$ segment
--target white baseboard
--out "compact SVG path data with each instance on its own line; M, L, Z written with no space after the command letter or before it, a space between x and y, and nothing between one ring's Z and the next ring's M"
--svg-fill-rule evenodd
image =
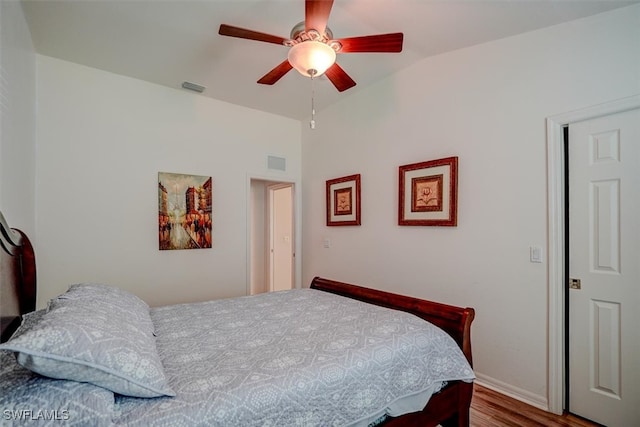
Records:
M544 396L538 395L484 375L476 372L476 378L475 382L479 385L516 399L525 403L543 410L549 412L548 399Z

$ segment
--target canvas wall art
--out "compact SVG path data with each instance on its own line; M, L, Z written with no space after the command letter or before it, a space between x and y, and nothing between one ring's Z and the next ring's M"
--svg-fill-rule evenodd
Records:
M158 172L158 226L159 250L200 249L212 247L212 177L162 172Z

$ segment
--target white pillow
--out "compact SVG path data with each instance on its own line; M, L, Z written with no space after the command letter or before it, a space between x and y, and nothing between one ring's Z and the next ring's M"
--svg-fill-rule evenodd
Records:
M91 383L123 395L141 397L175 396L166 379L161 361L156 349L153 324L149 314L149 306L134 295L121 289L105 285L87 284L72 286L68 292L50 301L48 311L38 320L28 327L23 329L4 344L0 345L0 349L15 351L18 364L32 371L48 377Z

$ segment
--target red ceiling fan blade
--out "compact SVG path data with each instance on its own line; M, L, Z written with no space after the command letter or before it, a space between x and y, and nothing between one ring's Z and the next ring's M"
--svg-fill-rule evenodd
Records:
M324 34L333 3L333 0L305 0L305 32L313 29L317 31L322 35Z
M232 26L224 24L220 24L219 33L221 35L252 40L278 44L282 45L288 39L281 37L246 29Z
M287 59L283 61L283 62L270 71L259 80L256 82L260 84L272 85L278 81L282 77L293 68Z
M356 85L356 82L335 62L325 73L327 77L334 85L339 92L344 91Z
M339 53L381 52L388 53L397 53L402 51L403 43L403 33L392 33L388 34L384 34L338 39L337 41L341 43L342 47L339 51Z

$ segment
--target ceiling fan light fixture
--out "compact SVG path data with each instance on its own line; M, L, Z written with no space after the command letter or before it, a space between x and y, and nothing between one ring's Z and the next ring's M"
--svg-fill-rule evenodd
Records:
M334 49L326 44L318 41L309 40L296 44L290 48L288 55L288 61L299 73L307 77L317 77L325 73L325 71L335 63L336 59L336 53Z

